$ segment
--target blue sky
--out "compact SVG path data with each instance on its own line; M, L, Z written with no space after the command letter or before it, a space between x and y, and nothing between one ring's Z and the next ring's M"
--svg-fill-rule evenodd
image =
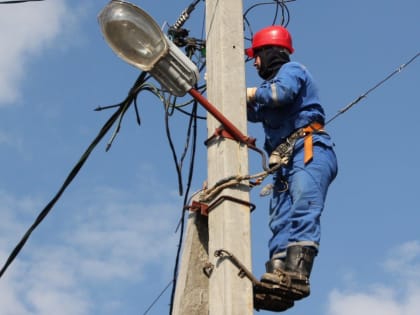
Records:
M178 237L175 231L184 199L178 193L177 178L164 127L164 110L159 100L150 94L140 94L139 105L142 124L137 126L133 108L127 113L120 132L109 152L104 152L109 133L91 155L85 166L0 280L0 307L2 315L41 315L48 314L75 315L142 314L171 279ZM418 135L420 63L418 59L346 113L329 124L327 128L334 139L339 160L339 175L331 187L322 221L322 237L321 250L313 269L311 297L299 302L286 314L353 315L415 315L420 307L420 235L418 225L420 218L418 178L420 174ZM0 6L0 173L0 259L1 265L39 213L55 194L72 168L113 111L93 112L98 105L110 105L123 101L139 72L117 58L103 40L96 17L107 1L47 0L40 2ZM290 16L289 28L294 38L295 53L291 58L305 64L317 80L328 118L366 91L420 51L419 3L415 0L393 1L298 1L289 4ZM257 188L251 192L251 200L258 206L252 215L252 248L254 273L261 276L267 256L267 199L259 197ZM173 23L190 1L139 1L133 1L150 13L159 24ZM206 179L205 122L200 121L197 158L192 191L198 190ZM177 150L182 152L187 120L178 113L170 121ZM186 26L194 37L201 37L205 3L200 3ZM272 21L273 9L262 7L249 15L254 31ZM168 290L148 314L168 314ZM260 80L249 62L246 66L248 86L258 85ZM248 134L257 138L257 144L262 145L263 137L260 125L248 125ZM260 159L250 152L250 171L259 171ZM245 0L244 10L258 1Z

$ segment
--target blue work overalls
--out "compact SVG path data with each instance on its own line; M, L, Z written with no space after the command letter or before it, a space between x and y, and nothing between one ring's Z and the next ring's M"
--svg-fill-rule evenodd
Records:
M270 202L269 214L270 216L269 225L273 234L269 242L270 258L283 258L286 254L287 247L293 245L311 246L318 249L320 242L320 217L323 210L328 188L337 173L337 162L331 138L325 133L314 133L313 138L313 158L308 162L304 164L304 141L301 137L295 144L293 154L288 164L284 166L273 176L274 186ZM248 121L253 122L262 122L265 134L265 140L264 147L269 156L275 148L294 132L315 122L323 124L325 120L325 115L319 99L318 92L311 75L302 64L295 62L288 62L282 66L274 78L264 82L257 88L254 102L247 104L248 110Z

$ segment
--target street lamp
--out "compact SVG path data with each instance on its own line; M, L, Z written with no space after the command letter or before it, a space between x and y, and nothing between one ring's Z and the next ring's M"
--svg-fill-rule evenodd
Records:
M199 77L199 72L195 64L174 44L165 36L155 21L145 11L130 3L120 0L112 0L103 8L98 17L99 23L105 39L115 53L126 62L144 71L148 72L164 87L172 94L178 96L184 96L187 92L191 95L224 126L225 130L236 140L251 146L255 146L255 139L245 136L200 93L194 87Z
M195 64L164 35L160 28L156 23L146 12L132 4L121 0L113 0L101 11L98 18L101 29L105 39L116 54L125 61L141 70L149 72L154 78L172 94L178 96L182 96L197 83L199 76L199 72Z

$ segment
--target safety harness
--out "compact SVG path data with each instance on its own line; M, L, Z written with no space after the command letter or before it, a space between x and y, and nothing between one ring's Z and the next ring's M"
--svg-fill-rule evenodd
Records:
M325 133L324 126L317 122L315 122L301 129L301 132L304 138L304 163L306 164L313 159L313 134L316 133Z
M324 126L318 122L314 122L295 131L272 152L269 159L269 166L272 167L278 164L287 165L293 153L293 151L296 141L300 138L304 138L304 163L307 164L312 160L313 156L313 133L325 133Z

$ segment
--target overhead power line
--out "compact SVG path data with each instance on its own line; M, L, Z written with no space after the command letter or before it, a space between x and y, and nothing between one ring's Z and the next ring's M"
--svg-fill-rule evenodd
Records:
M343 114L363 99L371 92L376 89L387 81L396 74L400 72L411 63L418 57L420 56L420 52L417 52L410 60L405 63L400 65L398 68L388 75L386 77L376 84L374 86L358 97L350 103L341 109L330 119L326 122L326 126L328 124L339 116Z
M168 288L172 285L173 281L172 279L166 286L159 294L147 309L143 314L143 315L147 315L149 312L158 301Z
M14 1L0 1L0 4L15 4L29 2L43 1L45 0L16 0Z
M142 84L147 78L147 72L142 72L139 76L135 84L130 91L125 101L118 105L118 109L108 120L105 124L76 164L70 172L61 187L53 198L39 214L37 218L29 228L10 254L4 265L0 270L0 278L1 278L9 266L15 259L22 249L30 237L32 233L50 212L53 207L81 169L94 149L115 123L118 122L127 110L132 102L137 96L139 90L137 86Z

